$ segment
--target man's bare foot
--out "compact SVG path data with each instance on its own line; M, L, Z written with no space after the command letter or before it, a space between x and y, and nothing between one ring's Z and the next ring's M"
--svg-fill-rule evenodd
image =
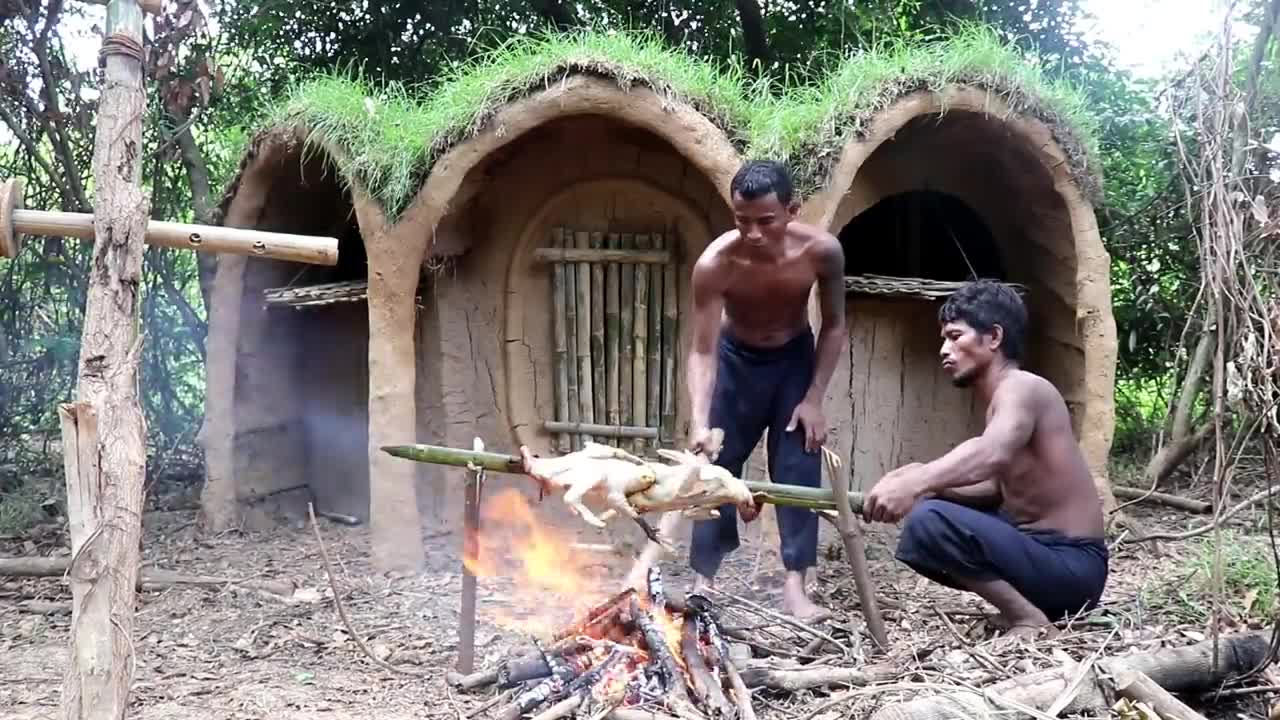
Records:
M705 593L708 590L714 590L715 587L714 578L707 578L701 575L695 575L695 581L692 589L692 593L697 594Z
M832 617L831 612L812 602L805 591L804 584L804 573L791 571L787 573L783 589L784 608L787 613L799 620L812 623L820 622Z

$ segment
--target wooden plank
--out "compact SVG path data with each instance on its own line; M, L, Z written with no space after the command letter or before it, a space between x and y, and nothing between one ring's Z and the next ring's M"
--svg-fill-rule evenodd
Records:
M606 420L609 425L619 425L621 421L619 406L619 351L620 317L619 313L620 299L620 275L618 263L609 263L606 267L606 328L605 347L606 359ZM621 240L619 234L611 233L606 238L606 248L615 249L620 247ZM614 438L611 444L618 445Z
M631 424L638 426L645 426L647 418L647 363L648 341L649 265L636 265L634 287L635 291L633 334L632 377L633 390ZM651 245L651 237L646 234L638 234L635 240L637 249L648 249ZM635 452L645 451L645 444L641 439L634 442Z
M623 263L619 267L620 278L619 333L619 408L620 422L632 422L632 361L634 346L633 334L635 293L635 265ZM621 249L631 249L635 247L635 236L628 233L621 236Z
M645 426L657 428L660 424L662 378L661 373L661 361L663 348L661 334L663 289L662 291L663 276L662 267L649 268L648 311L648 347L646 367L646 413ZM652 248L662 249L664 245L664 237L660 234L654 234L651 240Z
M554 264L552 277L554 349L553 354L555 419L561 421L569 421L568 354L567 337L566 276L564 264ZM556 446L560 452L569 452L570 436L562 435L556 438ZM557 227L553 232L552 244L556 247L562 247L564 242L563 229Z
M590 344L592 381L593 421L601 423L605 422L607 409L606 394L606 368L604 342L605 330L605 266L593 263L590 267L591 281L591 340ZM604 239L602 232L591 232L590 237L590 246L594 249L603 249Z
M590 309L591 291L590 264L579 261L576 265L577 329L577 365L580 409L579 416L583 423L595 423L594 412L593 381L591 362L591 313ZM574 245L580 249L589 249L589 232L577 230L574 234ZM588 435L583 435L582 441L587 442L593 439Z
M578 327L576 297L577 276L575 265L564 266L565 274L565 316L566 338L567 413L566 420L570 422L580 422L580 411L578 378L577 339ZM581 450L581 437L574 435L570 437L570 450ZM567 245L573 242L568 230L558 228L563 244Z
M594 437L598 438L658 439L658 428L632 426L579 423L569 423L550 421L544 421L543 426L548 432L588 434Z
M570 247L561 249L543 247L534 250L533 261L540 263L584 263L595 264L622 263L663 265L670 262L670 253L663 251L641 251L634 249L614 248L606 249Z
M662 387L661 410L661 438L663 443L670 445L677 445L676 432L677 396L676 381L679 353L677 265L674 261L663 268L662 339ZM671 234L665 242L674 250L679 238Z

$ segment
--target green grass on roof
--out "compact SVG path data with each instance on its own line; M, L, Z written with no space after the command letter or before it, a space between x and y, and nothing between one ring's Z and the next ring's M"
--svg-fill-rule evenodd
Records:
M671 48L655 35L579 31L567 34L516 38L457 68L426 93L412 93L396 83L374 88L354 72L325 75L300 84L268 116L269 126L302 126L310 148L321 147L331 154L345 177L357 179L394 220L410 202L438 158L452 146L478 132L501 106L547 87L574 72L609 78L625 90L636 84L693 107L713 121L746 156L778 158L792 165L798 188L806 194L821 186L846 141L863 133L874 115L903 95L921 89L939 89L951 83L969 83L998 95L1015 111L1045 121L1068 156L1076 182L1092 198L1101 192L1095 172L1096 124L1086 111L1080 94L1065 83L1048 80L1036 63L987 28L970 24L942 41L924 43L892 42L854 53L821 81L784 89L749 79L734 66L726 69Z
M970 24L962 26L943 41L913 43L899 38L853 54L820 83L789 89L762 123L752 128L752 154L787 160L798 179L810 188L822 185L845 143L864 134L875 115L903 96L919 90L940 90L951 84L965 84L981 88L1001 98L1013 112L1030 116L1047 124L1070 160L1075 180L1088 197L1096 197L1101 193L1092 158L1097 154L1097 123L1088 113L1082 94L1067 83L1048 79L1034 60L1000 39L990 27Z
M639 84L675 101L687 103L706 115L744 149L760 91L741 76L667 47L655 35L584 32L514 39L458 68L419 101L395 83L374 90L353 73L322 76L299 85L269 117L271 126L299 124L308 131L308 140L330 149L345 176L358 178L368 192L380 201L391 218L399 214L417 191L434 161L454 144L480 131L487 120L504 104L546 88L572 73L584 73L612 79L623 89Z

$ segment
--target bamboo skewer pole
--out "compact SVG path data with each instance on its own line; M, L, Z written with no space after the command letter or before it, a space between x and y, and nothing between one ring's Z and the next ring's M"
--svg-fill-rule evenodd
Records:
M662 335L663 354L662 363L661 436L663 442L675 445L677 396L675 379L679 352L678 319L678 294L676 261L674 260L663 268L663 302ZM667 246L674 251L678 239L673 236L667 239Z
M646 379L647 359L649 287L649 265L636 265L633 335L632 378L633 395L632 400L632 414L631 425L643 426L647 419L647 404L648 396ZM648 250L651 244L649 234L636 235L636 247L641 250ZM637 439L634 443L634 452L641 453L645 452L646 442Z
M632 420L633 387L632 382L632 361L634 346L633 327L635 316L635 264L621 264L619 268L620 275L619 336L620 349L618 358L619 364L619 405L620 423L630 424ZM622 234L621 239L621 249L635 249L635 239L633 234ZM619 443L626 448L628 443Z
M554 350L553 363L555 378L555 420L562 422L569 422L568 366L566 288L565 268L563 263L556 263L553 267L552 281ZM556 446L560 452L568 452L570 448L570 436L562 433L556 437ZM553 232L553 247L562 247L564 242L562 230L557 228Z
M471 464L491 472L514 474L524 474L522 461L519 457L495 452L479 452L426 444L408 444L380 447L381 451L402 459L431 464L465 467ZM833 492L829 489L782 484L765 481L743 480L756 499L770 504L835 511L837 507ZM848 508L855 514L862 513L863 499L862 493L848 492Z
M581 421L578 376L578 326L576 292L577 280L576 265L560 263L564 270L565 284L565 317L567 360L566 364L567 394L567 422L574 423ZM582 449L581 436L571 435L568 439L570 450ZM566 230L559 228L555 231L561 236L563 245L572 245L573 241Z
M146 245L266 258L328 266L336 265L338 258L338 238L262 231L239 228L147 220L143 233L143 241ZM94 214L23 209L23 180L15 178L0 184L0 257L14 258L20 252L24 235L74 238L94 241Z
M621 425L621 418L619 408L619 341L620 325L619 308L620 304L619 269L618 262L608 263L606 270L606 336L605 340L606 366L606 422L610 425ZM620 237L615 233L611 233L607 236L606 243L608 249L616 249L620 247ZM616 446L621 444L614 438L610 443Z
M661 340L661 327L663 311L663 275L661 266L649 269L648 314L648 345L646 375L646 413L645 424L650 427L659 428L661 411L660 405L662 380L661 373L661 362L663 347ZM652 246L656 249L663 249L664 239L661 234L655 234L652 238ZM655 442L652 446L657 447L661 443Z
M590 268L591 282L591 336L590 341L591 359L590 366L592 377L593 422L603 424L606 420L607 406L605 388L606 384L604 339L605 331L605 311L604 284L605 268L600 264L591 264ZM602 232L593 232L590 236L590 248L602 250L604 241Z
M591 279L590 264L583 262L576 264L577 280L576 294L577 310L577 362L580 414L581 421L587 423L595 423L593 388L591 345ZM583 230L574 233L574 245L580 249L589 249L589 234ZM584 434L579 441L583 443L592 441L592 437Z

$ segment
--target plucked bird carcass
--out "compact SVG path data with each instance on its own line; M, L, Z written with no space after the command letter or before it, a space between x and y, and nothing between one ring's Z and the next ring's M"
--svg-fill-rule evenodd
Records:
M680 512L689 518L702 519L718 517L718 507L727 504L743 504L751 501L751 494L745 483L724 469L712 464L706 457L686 451L657 450L658 455L669 463L645 460L620 448L589 442L582 449L562 456L545 458L534 457L526 445L520 448L525 473L539 482L547 491L563 493L563 501L575 514L594 527L606 528L606 521L620 514L637 522L650 539L663 545L668 545L641 515L652 512ZM598 514L587 506L588 502L604 509ZM723 434L717 429L712 437Z

